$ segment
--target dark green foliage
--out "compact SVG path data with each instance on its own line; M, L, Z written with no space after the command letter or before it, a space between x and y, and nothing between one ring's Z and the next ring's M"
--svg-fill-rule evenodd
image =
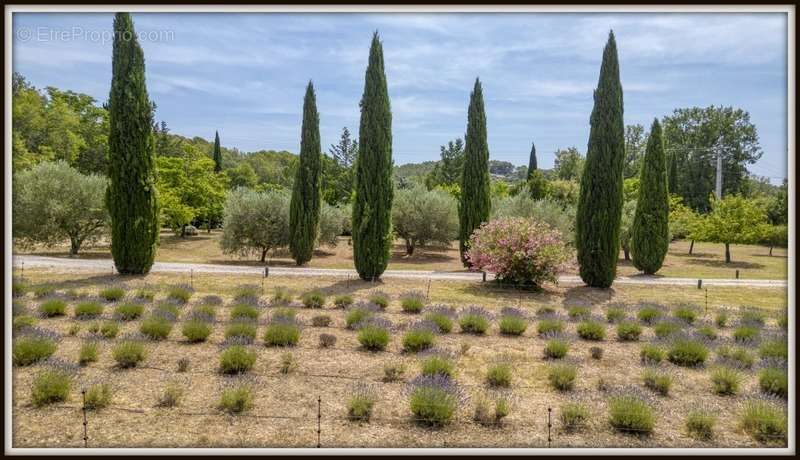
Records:
M215 134L215 138L213 150L213 159L215 164L214 168L214 172L218 173L222 171L222 161L220 141L218 130Z
M111 89L108 102L109 120L109 159L108 176L110 181L106 197L107 206L111 217L111 249L116 269L120 274L141 274L149 271L153 263L157 248L160 224L159 207L155 185L155 177L153 125L153 106L148 97L146 86L144 57L134 31L133 22L129 13L117 13L114 20L114 34Z
M462 175L459 211L459 246L462 262L466 267L468 263L465 256L470 238L474 230L489 219L491 202L490 191L490 179L488 165L489 155L485 109L480 80L476 78L474 88L470 96L466 137L465 142L464 166Z
M538 170L538 165L537 161L535 143L532 142L531 150L529 158L528 173L528 179L530 179L533 171Z
M297 265L302 265L311 260L319 231L319 225L321 204L320 185L322 165L319 124L319 116L316 105L316 99L312 82L309 82L305 94L303 108L303 116L299 162L293 186L290 208L290 251Z
M668 249L670 237L668 221L669 217L669 197L667 179L666 160L661 126L656 118L651 128L643 164L640 174L640 187L632 229L631 247L633 266L647 274L655 274L661 267Z
M590 286L604 288L610 287L616 275L616 267L619 254L620 230L623 200L623 179L622 175L624 156L623 94L620 82L616 43L611 31L604 50L598 85L594 93L594 106L590 121L590 131L585 164L581 179L576 224L576 246L581 278Z
M352 210L352 234L354 266L362 279L369 280L380 277L388 264L393 238L391 230L391 212L393 197L391 112L384 68L382 45L376 31L372 40L368 66L366 71L364 92L360 103L361 113L359 136L359 150L355 168L355 197Z

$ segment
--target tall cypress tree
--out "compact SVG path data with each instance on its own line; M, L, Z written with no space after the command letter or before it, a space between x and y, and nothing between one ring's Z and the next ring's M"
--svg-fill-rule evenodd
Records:
M624 156L623 94L619 76L619 68L615 38L612 30L604 50L597 89L594 93L594 105L590 120L590 131L586 159L581 181L576 223L576 235L577 257L580 267L580 276L589 286L605 288L610 287L616 275L616 267L619 255L619 238L623 193L623 182L622 173Z
M676 194L677 192L678 159L676 152L672 152L669 156L668 187L669 194L670 193Z
M656 118L652 125L640 175L640 188L632 230L631 246L632 258L634 266L646 274L654 274L660 269L669 246L669 204L666 159L662 134L662 128Z
M145 67L143 53L135 35L133 23L129 13L116 13L114 21L114 36L112 62L112 80L108 104L109 118L109 165L108 169L109 185L105 196L111 219L111 251L117 271L122 274L142 274L150 271L157 249L159 233L159 210L155 180L153 121L153 106L148 97L145 81Z
M527 174L527 179L531 179L534 170L535 171L538 169L536 153L535 144L532 142L531 152L530 153L528 169Z
M220 142L218 131L215 131L215 140L213 154L213 159L215 163L214 171L217 173L221 172L222 168L222 162Z
M319 124L319 118L313 84L309 81L304 98L300 153L299 158L299 165L296 173L290 207L290 251L298 266L311 260L318 233L321 199L319 186L321 174L321 150Z
M465 266L469 265L465 257L470 237L475 229L488 220L490 209L490 179L488 165L489 154L487 136L486 120L481 82L476 78L474 88L470 96L468 115L467 131L465 137L464 162L461 185L461 197L459 207L460 226L459 231L459 246L462 262Z
M392 140L391 123L392 119L383 59L382 45L376 30L372 39L363 95L360 103L361 113L359 134L358 155L355 167L355 193L352 218L352 237L355 268L362 279L369 280L379 277L385 270L389 260L392 242L391 211L393 196L392 169Z

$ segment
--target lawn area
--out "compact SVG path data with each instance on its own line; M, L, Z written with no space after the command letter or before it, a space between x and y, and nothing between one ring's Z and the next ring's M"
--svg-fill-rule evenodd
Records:
M671 277L708 278L735 278L735 273L738 269L740 278L759 279L787 279L787 248L773 248L773 255L769 257L769 248L755 245L732 245L732 260L730 264L724 263L724 245L695 242L692 255L688 255L689 241L675 241L671 245L663 266L658 274ZM223 254L219 246L221 231L201 232L197 236L182 238L170 232L162 232L156 260L167 262L252 265L262 265L255 256L247 258ZM446 249L420 248L410 257L406 256L404 245L398 240L393 249L388 269L399 270L463 271L458 254L456 242ZM352 268L352 248L347 237L341 237L336 248L324 247L317 251L308 266L318 268ZM68 245L62 247L40 248L33 251L22 251L15 248L15 254L27 253L57 256L68 256ZM272 266L296 266L286 250L269 255L268 263ZM102 245L84 250L78 257L85 258L110 258L109 246ZM617 274L629 276L639 273L629 261L624 261L621 252Z
M13 367L14 447L82 447L81 386L108 383L113 394L109 407L88 412L89 447L212 447L317 446L317 404L320 397L322 447L547 447L547 407L554 409L553 447L744 447L785 445L781 437L758 441L739 427L744 400L759 393L757 366L739 371L741 391L732 397L712 394L710 376L722 343L734 343L732 336L742 306L762 307L766 318L759 334L765 338L783 334L778 320L786 305L786 289L709 288L707 309L704 291L691 288L622 286L604 291L585 287L550 287L542 293L501 288L493 284L441 281L430 284L409 280L374 283L337 278L255 277L198 274L191 280L194 292L186 305L178 306L178 315L165 340L143 340L146 357L136 368L122 369L113 361L112 350L122 338L139 331L142 324L166 299L169 287L191 281L176 274L153 274L136 277L57 273L41 270L25 270L27 288L49 284L67 305L65 315L36 319L36 326L59 334L55 357L74 364L84 343L97 343L98 359L78 369L67 401L38 408L31 404L31 385L43 365ZM411 419L407 383L420 373L423 355L403 351L403 336L413 323L425 315L402 312L399 297L412 289L429 295L425 305L446 304L460 310L471 304L485 308L490 327L484 335L459 333L458 318L452 332L435 335L435 345L454 356L457 383L467 397L459 404L453 420L442 428L430 428ZM616 326L604 320L610 306L619 306L634 323L642 303L670 299L662 314L672 316L678 303L691 302L697 317L692 324L680 323L686 333L709 325L719 337L707 345L711 352L706 366L686 367L664 362L658 368L673 378L669 396L659 396L642 386L641 374L649 367L640 362L639 349L647 342L668 351L671 341L655 338L653 325L641 324L641 339L627 343L617 339ZM255 365L241 378L224 377L218 370L226 326L230 324L234 293L245 283L260 291L256 340L247 348L255 353ZM344 327L347 311L332 306L335 295L349 294L358 302L380 291L389 298L388 308L375 314L393 323L386 351L366 352L359 343L358 332ZM652 435L639 436L617 431L608 422L608 402L613 395L633 389L644 394L656 422ZM117 303L104 301L101 316L89 321L75 317L75 305L111 285L122 286L128 301L140 287L153 291L155 299L144 301L145 313L133 321L119 321L113 315ZM559 336L569 344L568 355L559 362L575 367L577 374L572 390L558 391L547 380L554 363L542 357L548 338L537 335L537 327L544 318L559 318L565 328ZM297 345L286 347L265 347L263 336L276 309L268 304L276 292L285 289L289 291L301 332ZM182 334L182 326L207 294L221 296L207 341L190 344ZM220 395L232 379L251 384L252 408L240 415L229 415L218 408ZM716 416L715 435L711 440L695 440L683 430L686 415L700 406ZM359 382L368 386L376 397L370 422L348 420L348 402ZM509 413L499 425L486 426L474 420L475 407L483 397L509 400ZM579 320L566 315L571 306L586 306L607 333L600 341L583 340L577 334ZM502 307L518 307L528 326L521 336L502 335L498 329ZM565 430L558 416L567 403L579 402L590 416L577 430ZM488 369L498 363L511 364L511 387L499 390L486 384ZM322 309L303 308L298 296L313 289L327 296ZM157 406L168 386L177 386L184 394L179 406L169 408ZM116 338L102 338L90 330L95 321L116 323L121 328ZM29 292L15 301L31 314L46 300ZM397 381L385 382L387 365L405 369ZM728 325L717 328L713 319L722 309L731 316ZM736 343L758 359L758 342ZM320 348L321 333L336 337L333 347ZM602 359L591 358L592 346L603 349ZM188 360L188 370L178 372L180 360ZM542 312L551 306L555 316ZM776 408L786 407L778 400Z

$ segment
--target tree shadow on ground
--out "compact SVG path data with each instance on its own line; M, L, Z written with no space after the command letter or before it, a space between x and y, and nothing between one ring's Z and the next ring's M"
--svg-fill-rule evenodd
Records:
M378 290L385 285L383 280L377 279L374 281L365 281L357 276L353 276L345 279L338 280L330 285L320 289L319 290L326 295L331 295L354 294L361 292L373 290Z
M713 260L691 259L688 262L693 264L717 268L744 269L760 269L765 267L765 265L758 263L738 261L734 261L727 263L723 260Z
M394 245L391 253L391 257L389 263L400 263L420 265L432 263L453 262L457 259L452 254L448 254L447 248L427 247L416 247L414 253L410 256L406 254L406 250L404 245Z
M88 260L99 260L111 258L111 253L104 251L82 251L75 255L71 255L68 250L51 250L53 251L35 252L14 252L14 256L26 255L70 259L79 260L83 259Z
M684 258L709 258L707 259L719 257L717 254L711 253L706 253L695 251L691 254L685 251L668 251L668 254L675 257Z
M575 305L594 305L612 300L617 292L612 288L604 289L585 286L576 286L565 290L563 304L566 306Z
M492 281L478 282L469 284L460 289L462 293L477 296L490 298L494 300L513 303L530 302L534 302L551 303L558 298L558 294L546 289L535 289L527 287L516 287L512 285L502 284Z

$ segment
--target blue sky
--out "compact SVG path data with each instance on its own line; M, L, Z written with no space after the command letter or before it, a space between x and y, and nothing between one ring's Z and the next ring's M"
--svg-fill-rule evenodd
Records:
M551 168L555 149L575 146L585 154L593 92L608 31L613 29L617 38L627 124L640 123L648 127L654 117L662 117L680 106L732 105L749 111L758 130L764 156L751 170L776 182L786 175L787 123L786 15L778 13L634 14L533 13L517 14L401 14L135 13L136 32L148 34L143 39L149 95L158 105L156 120L165 120L174 133L211 139L218 129L223 145L249 151L264 149L299 151L303 90L310 78L316 86L323 148L337 141L343 125L356 133L370 38L375 29L381 34L393 114L394 158L397 164L438 159L439 146L465 133L468 98L476 75L483 81L491 158L526 165L532 139L536 143L540 167ZM38 87L52 86L87 93L102 102L107 100L110 82L111 43L100 35L111 33L112 14L64 14L14 13L13 67Z

